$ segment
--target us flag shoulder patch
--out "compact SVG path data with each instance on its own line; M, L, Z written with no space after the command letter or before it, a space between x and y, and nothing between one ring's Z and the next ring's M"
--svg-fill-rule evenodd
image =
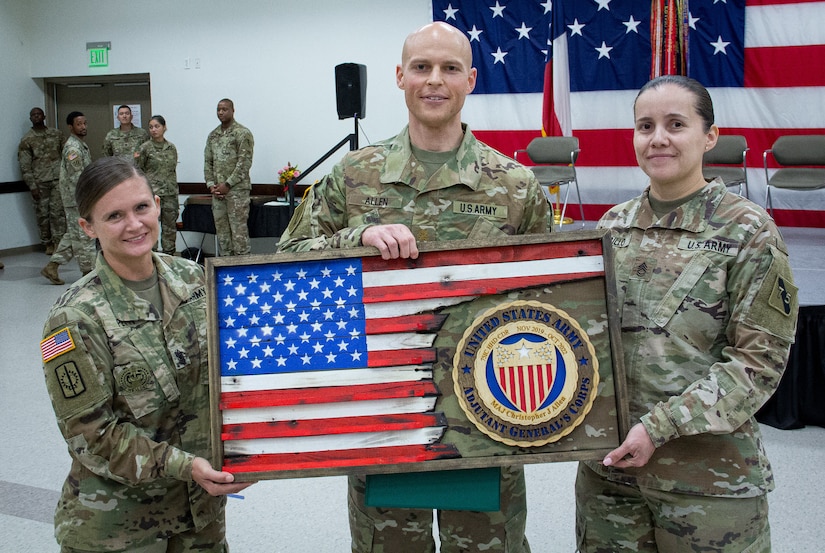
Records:
M63 328L42 340L40 344L42 359L44 363L49 361L61 355L73 350L76 346L72 336L68 328Z

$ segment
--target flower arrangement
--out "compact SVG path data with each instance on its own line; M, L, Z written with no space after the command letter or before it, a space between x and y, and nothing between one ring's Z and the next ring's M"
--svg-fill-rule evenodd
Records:
M301 172L298 170L297 166L292 166L290 162L288 162L287 165L278 171L279 179L280 184L285 185L290 181L300 176Z

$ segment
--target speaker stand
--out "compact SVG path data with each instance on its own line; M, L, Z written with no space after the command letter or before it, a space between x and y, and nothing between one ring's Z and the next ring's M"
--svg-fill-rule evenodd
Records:
M350 151L358 150L358 126L359 116L354 118L354 132L346 136L307 169L301 173L298 177L291 179L287 184L287 194L288 208L290 220L294 212L295 206L295 185L302 179L325 161L348 142L350 145Z

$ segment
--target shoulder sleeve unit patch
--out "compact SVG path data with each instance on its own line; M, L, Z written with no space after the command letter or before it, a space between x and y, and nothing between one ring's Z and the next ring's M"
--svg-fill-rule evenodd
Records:
M771 246L771 263L749 310L747 321L755 327L766 331L773 335L792 342L795 336L798 311L798 290L794 283L791 269L788 261L788 257L777 248Z
M74 362L70 361L55 368L55 374L58 382L63 393L64 398L68 399L77 397L87 390L81 373L77 366Z
M68 328L66 327L52 334L41 341L40 346L42 358L44 363L70 351L74 350L76 346L73 338Z
M794 285L786 281L787 280L778 274L774 281L769 301L769 305L786 317L792 316L793 312L793 304L795 303L797 290Z

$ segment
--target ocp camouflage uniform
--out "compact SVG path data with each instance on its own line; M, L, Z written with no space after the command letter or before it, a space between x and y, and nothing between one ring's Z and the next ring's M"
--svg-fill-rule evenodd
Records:
M178 186L176 174L178 156L176 148L170 141L157 142L152 139L143 143L136 152L135 164L145 173L154 194L160 197L161 246L162 252L171 255L176 252L176 226L179 210Z
M120 128L115 128L109 131L104 140L102 151L104 156L124 156L131 159L140 146L150 138L148 131L140 127L133 125L129 132L122 131Z
M95 247L95 240L89 237L83 232L78 223L79 213L75 196L77 182L81 173L92 161L89 149L85 142L71 134L67 140L63 149L60 170L60 180L59 187L67 225L67 229L50 260L59 265L66 264L75 256L82 273L86 274L92 270L96 254Z
M58 340L47 340L41 350L68 342L72 347L50 359L44 354L45 379L60 430L69 447L72 463L55 514L55 537L65 550L112 551L148 546L160 540L178 540L197 544L186 551L225 552L224 497L212 497L192 479L192 466L195 456L211 459L206 326L206 296L202 269L191 261L153 253L164 313L129 289L100 255L93 273L74 283L52 307L43 331L46 338L57 334Z
M581 551L602 552L622 549L641 551L689 551L750 552L771 550L765 494L774 488L773 476L754 415L778 386L795 334L798 303L785 245L773 220L758 206L728 191L720 180L709 183L700 193L659 220L650 208L649 189L638 198L615 207L600 220L600 227L612 229L624 356L631 424L642 422L657 449L644 467L619 469L592 462L580 464L577 486L577 532ZM649 511L657 517L654 530Z
M39 191L40 195L39 200L33 200L41 243L45 246L57 246L66 230L66 219L60 195L59 184L61 155L64 142L63 134L58 130L47 127L43 130L30 129L20 142L18 148L18 159L23 179L30 191Z
M408 128L392 139L347 154L320 183L312 187L280 241L279 251L306 251L360 246L364 229L379 224L404 224L412 230L418 241L439 241L461 239L492 239L509 235L551 232L552 214L539 184L530 170L478 141L465 126L465 136L456 153L429 177L426 167L413 155ZM526 494L523 468L518 465L501 468L501 509L496 512L438 511L440 550L445 553L460 551L506 551L510 553L526 553L531 550L524 535L526 520ZM349 478L348 499L353 552L397 553L434 551L431 510L374 508L365 506L363 475Z
M224 181L230 189L223 200L213 198L212 209L221 255L225 256L249 254L250 250L248 224L251 184L249 172L252 164L254 143L253 135L247 128L234 121L225 131L220 125L209 134L204 153L204 176L208 189Z

